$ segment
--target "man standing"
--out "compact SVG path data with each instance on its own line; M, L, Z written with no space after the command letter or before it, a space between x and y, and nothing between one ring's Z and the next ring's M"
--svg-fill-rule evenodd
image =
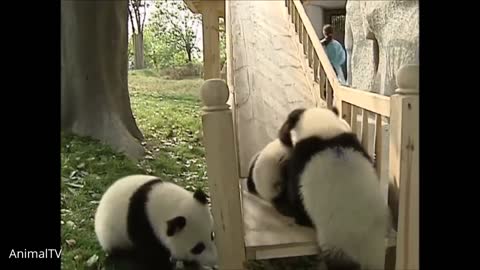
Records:
M342 67L346 60L346 56L345 51L341 43L334 39L333 36L334 29L330 24L326 24L323 28L324 39L321 40L321 44L323 45L327 55L336 73L337 77L341 84L346 84L346 82Z

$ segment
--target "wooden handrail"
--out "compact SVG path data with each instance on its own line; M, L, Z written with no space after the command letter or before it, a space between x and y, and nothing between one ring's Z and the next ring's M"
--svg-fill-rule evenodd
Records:
M390 117L390 97L377 94L365 91L340 85L333 91L336 91L336 95L343 101L365 109L375 113L386 117Z
M326 75L332 86L334 90L340 86L340 84L338 80L335 72L322 46L314 28L304 9L304 8L300 0L289 0L293 2L298 13L300 19L306 31L308 36L310 37L311 43L325 71Z

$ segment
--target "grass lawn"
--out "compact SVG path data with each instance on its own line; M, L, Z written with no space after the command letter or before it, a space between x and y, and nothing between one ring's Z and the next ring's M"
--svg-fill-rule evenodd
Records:
M202 138L200 112L200 102L198 94L202 79L168 80L158 76L154 71L130 71L129 78L129 85L132 108L138 124L145 137L145 143L148 153L144 160L135 163L107 147L87 138L62 135L61 160L62 179L61 183L62 269L102 269L105 256L96 240L93 224L94 213L101 195L114 180L122 176L135 173L153 174L174 182L190 190L200 186L208 192L204 149L202 145ZM251 262L250 269L313 269L310 257Z

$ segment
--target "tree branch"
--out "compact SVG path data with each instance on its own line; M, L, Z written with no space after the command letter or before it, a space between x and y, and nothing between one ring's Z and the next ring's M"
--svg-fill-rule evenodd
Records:
M141 32L143 33L145 21L146 15L146 11L147 7L146 3L144 3L143 8L143 16L141 26Z
M140 32L141 21L140 16L140 11L139 11L141 0L131 0L133 4L132 4L135 15L135 19L137 27L138 32Z
M131 4L132 6L132 1L134 0L131 0L129 1L128 12L129 17L128 15L129 19L130 18L132 30L132 34L135 34L135 27L133 19L131 10L130 9Z

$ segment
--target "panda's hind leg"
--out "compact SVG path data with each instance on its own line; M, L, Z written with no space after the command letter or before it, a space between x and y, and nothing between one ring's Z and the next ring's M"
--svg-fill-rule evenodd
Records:
M171 262L169 257L157 256L160 254L154 254L151 252L146 252L139 249L117 249L111 251L107 257L105 261L105 270L159 270L157 269L174 270L175 268L175 264Z
M318 263L318 270L363 270L360 264L354 260L344 252L342 250L332 247L328 247L324 246L319 250Z

